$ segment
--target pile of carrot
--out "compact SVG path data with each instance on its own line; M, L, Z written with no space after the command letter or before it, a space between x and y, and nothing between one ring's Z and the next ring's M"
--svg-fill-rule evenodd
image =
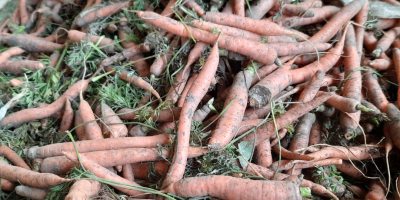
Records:
M317 0L302 0L294 2L287 0L255 0L251 1L225 0L163 0L157 1L95 0L20 0L14 12L0 27L0 138L6 138L16 134L30 139L21 144L13 144L8 140L0 141L0 172L1 194L36 199L111 199L119 199L118 194L141 199L214 198L221 199L400 199L400 169L397 162L400 143L400 19L386 19L369 15L369 0L355 0L336 3ZM381 0L393 6L400 6L399 0Z

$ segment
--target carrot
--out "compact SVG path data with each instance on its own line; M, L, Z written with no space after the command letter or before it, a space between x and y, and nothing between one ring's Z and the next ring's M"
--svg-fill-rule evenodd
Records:
M397 80L399 84L400 82L400 53L400 49L396 48L393 48L393 60L396 73L397 77ZM400 88L398 88L397 97L400 100ZM397 107L400 108L400 101L398 101L397 102Z
M64 134L65 136L67 130L71 130L72 126L73 126L74 114L72 109L71 104L69 99L66 99L65 104L65 112L64 112L60 126L60 132Z
M79 140L87 140L87 139L84 126L83 127L83 123L80 113L80 111L79 110L75 112L74 117L75 121L74 119L74 125L76 128L75 133L76 131L76 135L77 135Z
M269 167L272 163L273 162L272 158L270 142L269 140L265 140L260 144L257 146L256 145L255 156L255 164L265 167Z
M259 107L264 106L269 103L271 98L277 94L283 89L288 86L292 84L296 84L304 82L309 78L310 78L314 75L316 71L320 70L324 72L328 71L340 58L340 54L344 45L344 36L339 41L334 48L330 49L328 54L324 56L319 61L316 61L304 67L295 70L279 69L275 71L256 84L250 89L249 94L249 98L250 106L257 106Z
M324 187L320 185L307 180L303 179L300 184L300 187L308 187L310 188L312 193L327 197L337 197ZM246 171L253 174L257 175L260 174L265 178L270 179L274 179L275 173L275 172L270 170L270 169L250 163L248 167L245 168ZM276 178L278 180L282 180L290 176L282 173L277 173Z
M45 107L41 108L35 108L25 109L11 114L4 118L0 122L0 127L8 127L6 128L14 127L26 122L33 120L46 118L57 112L61 110L65 104L66 99L73 99L78 96L81 90L84 91L86 90L92 78L90 78L85 80L81 80L77 82L64 92L63 95L51 104Z
M93 42L95 44L99 42L100 41L99 45L98 45L100 49L104 50L107 53L115 53L116 49L117 50L119 49L114 45L114 41L111 39L104 37L102 40L100 36L90 35L86 34L86 33L75 30L69 30L68 33L68 38L74 42L81 42L82 40L89 41Z
M184 103L188 93L190 89L195 81L196 79L197 81L198 74L193 74L189 79L186 84L186 85L183 90L181 94L181 96L177 104L177 106L178 106L182 107Z
M7 146L3 145L0 144L0 156L4 157L5 158L13 164L17 166L25 169L30 170L30 168L20 156Z
M163 183L162 188L166 187L172 183L176 182L182 179L187 161L189 142L191 122L192 122L192 117L194 113L196 108L207 91L210 85L212 77L215 75L218 65L219 61L218 48L218 43L216 43L212 49L200 73L196 79L196 84L192 85L188 93L182 108L181 114L179 118L179 124L177 134L178 139L174 152L172 163L168 171L168 175L165 179Z
M208 12L201 17L207 21L222 25L230 26L235 27L259 34L268 36L283 35L295 36L305 38L307 37L303 35L298 35L298 32L295 33L289 29L284 28L272 22L267 21L263 20L256 20L235 15L224 13Z
M202 108L197 109L193 115L193 121L198 121L202 122L210 113L211 112L210 105L209 103L205 104L201 107Z
M371 70L364 72L363 79L363 85L368 89L367 91L367 95L369 102L370 102L377 107L380 111L385 113L388 111L388 107L389 103L378 82L376 74L374 74L372 70Z
M172 58L174 53L174 49L178 48L179 47L180 37L175 36L173 40L171 42L167 51L158 57L156 59L150 67L150 73L152 74L151 76L159 77L165 70L168 63L171 59Z
M50 62L50 66L54 68L55 68L61 56L61 55L60 51L54 51L50 56L49 58ZM60 70L61 70L61 68L57 69Z
M154 161L156 162L140 163L132 163L131 165L133 169L133 172L136 178L145 180L149 178L151 178L155 175L165 175L168 169L168 166L167 162L163 161Z
M357 46L357 51L360 57L362 56L363 45L363 41L365 30L365 28L363 27L356 26L354 27L355 31L356 43L357 43L356 48ZM355 18L355 22L361 25L365 25L368 19L369 3L367 0L364 5L356 16Z
M366 180L366 179L363 174L364 173L365 175L365 172L364 172L358 168L358 169L351 163L347 161L343 161L343 163L339 164L335 164L336 168L342 173L347 175L357 180Z
M275 1L271 0L259 0L261 1L257 1L256 3L252 5L246 10L245 15L247 17L249 17L256 20L260 20L274 5Z
M240 38L236 38L228 36L222 35L218 36L218 35L194 28L189 26L185 26L181 23L169 18L161 16L155 13L149 12L144 12L138 11L137 14L141 18L146 22L174 34L179 35L183 37L193 37L198 40L209 44L213 44L219 37L219 43L220 47L228 50L248 56L252 59L258 62L266 64L271 64L277 61L276 51L268 46L264 44L259 43Z
M160 160L171 155L171 152L166 149L160 150L156 148L128 148L124 149L120 149L103 151L97 151L84 153L80 153L80 155L84 155L89 159L94 161L98 164L104 167L110 167L132 163L139 162L143 162ZM60 175L64 175L74 167L74 163L68 159L64 156L58 156L56 157L49 157L43 160L43 162L40 168L40 172L51 173ZM196 147L190 147L188 151L188 157L191 158L203 155L208 152L208 149Z
M333 95L330 93L320 93L322 94L317 94L316 98L311 101L301 104L297 104L300 105L294 108L296 109L290 109L286 112L275 119L277 126L276 128L273 121L268 122L265 124L261 126L256 130L257 140L255 144L256 145L260 144L263 141L271 137L275 132L275 128L278 130L285 127L287 125L291 124L300 117L302 116L330 98ZM240 140L249 141L254 141L255 137L254 133L250 133Z
M144 116L144 119L151 119L155 122L157 121L160 122L167 122L174 121L180 116L182 108L178 107L173 107L175 108L169 108L158 111L153 111L146 116ZM134 112L137 110L133 109L130 109L124 108L118 111L117 112L117 113L121 119L138 121L143 120L143 119L138 119L138 113Z
M128 134L128 130L126 126L124 125L122 121L108 105L104 103L102 103L98 105L96 109L96 113L101 113L101 117L103 118L101 121L102 130L103 134L104 134L112 138L123 137L124 137Z
M375 50L371 53L376 57L378 57L384 52L388 49L398 35L400 35L400 27L395 27L386 32L386 33L378 42L376 45Z
M264 199L268 198L275 199L289 199L293 200L302 198L300 194L299 186L295 183L288 181L278 181L256 180L244 179L227 176L216 175L212 176L209 176L186 178L178 182L172 184L163 191L185 197L213 196L222 199L230 199L234 200L243 199ZM218 190L216 190L212 183L218 184ZM244 191L252 191L250 192L242 192Z
M17 46L29 52L46 52L50 53L54 51L55 50L63 48L63 45L58 44L46 41L41 38L26 35L22 34L1 34L0 37L2 40L2 42L12 47Z
M94 161L91 160L81 153L79 156L82 164L85 168L86 169L91 172L98 177L109 180L121 183L128 184L136 186L138 185L137 183L130 181L121 177L98 164ZM117 189L126 194L133 196L142 196L146 195L143 192L135 190L131 190L115 186L111 186ZM79 162L78 158L75 152L63 152L64 155L69 159L74 162L78 164Z
M0 27L0 32L3 32L8 24L10 20L10 18L7 18Z
M22 60L13 61L11 60L7 60L0 64L0 71L3 72L7 72L13 74L20 74L25 73L25 70L23 69L27 69L32 71L36 71L40 70L44 68L44 66L40 61Z
M349 147L333 146L331 147L325 147L318 151L313 153L308 154L308 156L314 157L315 160L320 160L330 158L339 158L345 160L358 160L356 161L368 159L381 157L384 156L384 153L381 153L380 149L376 147L355 146Z
M167 5L166 5L164 10L162 11L160 15L172 18L174 15L174 13L172 9L175 5L175 2L176 4L177 0L170 0Z
M246 109L244 113L243 120L247 120L258 119L266 117L271 111L271 106L272 105L268 104L265 106L260 108L252 107ZM276 103L281 102L282 100L282 102L286 101L289 97L289 95L284 96L286 97L281 97L287 93L287 91L282 91L272 98L273 101L276 101Z
M97 181L88 179L79 179L81 180L77 180L71 187L69 191L67 197L66 195L65 200L85 199L88 199L98 194L100 191L101 184Z
M194 0L190 0L188 1L187 1L184 5L189 8L193 10L200 16L202 16L205 12L202 7L200 7Z
M320 30L309 39L309 41L314 42L326 42L330 40L339 30L342 26L346 23L354 16L358 13L360 9L364 6L366 1L364 0L356 0L351 2L345 6L338 12L332 17L330 19Z
M24 185L39 188L44 188L57 185L61 183L72 181L69 179L65 179L53 174L44 173L40 173L28 170L20 167L8 165L5 161L0 161L0 165L2 170L0 172L0 178L3 179L3 178L8 180L12 182L18 182Z
M15 189L16 185L12 182L9 181L5 179L0 179L0 190L3 191L13 191Z
M133 172L132 165L130 164L125 164L123 165L122 166L122 174L123 178L128 179L126 180L134 181L135 178L133 177L135 177Z
M386 188L379 179L375 179L370 182L369 192L366 194L365 199L377 200L378 199L386 199L385 192L386 194Z
M312 125L316 120L316 118L315 114L311 113L307 113L299 119L299 121L295 129L294 136L291 141L289 151L293 152L299 149L303 148L308 147L309 137L310 139L310 133ZM296 170L293 175L297 175L301 174L301 170Z
M226 0L228 1L224 7L222 11L222 13L233 13L233 5L234 1L233 3L234 0ZM223 2L222 3L223 5Z
M250 86L252 78L251 78L254 74L253 68L249 68L241 72L236 75L229 93L225 101L224 106L226 109L217 122L216 127L211 133L211 137L208 143L209 147L217 149L220 149L226 146L235 136L234 130L238 128L239 124L242 120L247 104L248 94L248 90Z
M177 100L178 102L179 95L182 94L186 84L189 84L189 81L187 82L188 79L193 80L192 83L193 82L195 78L191 78L189 79L189 75L191 70L191 65L198 60L205 48L208 44L201 42L197 42L189 53L187 62L184 68L178 72L174 79L176 79L172 85L165 99L175 104ZM190 86L187 87L190 88ZM180 106L179 103L178 106Z
M12 79L8 81L10 82L9 83L11 87L14 87L22 85L24 82L22 80L16 79Z
M9 50L3 51L0 55L0 64L4 63L6 61L12 56L20 55L21 54L25 52L26 51L18 47L12 47L8 49Z
M85 135L88 140L92 140L103 139L103 136L102 131L100 127L95 120L95 117L91 107L88 102L83 99L82 95L81 94L79 108L80 114L82 121L84 124Z
M349 185L351 186L347 186L347 189L353 193L354 196L355 194L355 197L360 197L358 198L364 199L367 193L367 191L359 187L354 185Z
M310 131L309 144L311 146L316 144L320 144L321 142L322 132L321 128L322 129L321 125L317 120L312 126Z
M292 160L305 160L310 161L308 160L313 160L313 157L309 157L311 156L301 154L294 152L288 150L283 147L280 147L276 145L274 146L272 146L272 151L273 151L278 154L281 154L282 157Z
M20 4L19 2L19 7L21 18L20 17L21 25L25 25L29 19L29 16L26 5L26 0L21 0Z
M338 12L341 9L335 6L325 6L321 8L318 8L308 9L314 12L314 16L310 17L282 17L282 18L277 21L282 24L283 27L301 26L323 22L330 18Z
M399 133L400 123L400 113L399 109L393 104L391 102L388 106L387 113L387 115L390 120L390 124L388 124L388 129L392 140L394 145L399 148L400 144L400 137Z
M374 69L377 70L382 70L393 69L394 67L393 61L392 60L380 59L376 59L374 60L370 62L369 61L369 66Z
M122 138L112 138L96 140L92 140L78 141L76 143L78 151L81 153L100 151L110 150L114 149L137 148L150 148L157 147L158 144L164 145L171 142L171 136L167 134L161 134L159 135L143 137L136 137L134 138L130 137ZM25 151L25 153L28 157L32 159L37 158L44 158L57 156L61 156L63 151L73 151L74 149L72 142L68 142L64 143L57 143L44 146L40 147L35 146L30 148Z
M272 10L273 11L279 11L282 15L289 16L295 16L299 17L308 18L312 17L315 15L314 10L310 9L308 8L310 7L299 6L301 5L287 4L283 5L283 6L279 4L275 4L275 5Z
M22 185L20 185L15 188L15 192L20 196L25 197L27 198L36 200L45 199L48 193L48 190L31 187Z
M308 161L294 161L290 160L284 161L286 160L281 160L281 164L278 169L278 162L273 163L271 167L270 166L270 170L284 170L297 169L295 170L310 168L317 166L337 165L343 164L341 163L344 162L340 159L334 158L333 159L329 159L313 161L314 160Z
M279 137L275 137L272 141L271 139L270 145L271 144L270 146L274 146L279 143L277 142L280 140L281 140L286 136L287 130L286 128L282 128L282 129L278 131L278 133Z
M233 3L233 14L243 17L245 16L245 10L244 6L245 2L244 0L234 0Z
M84 15L81 14L77 19L76 17L75 22L74 24L81 27L86 25L97 20L110 16L116 13L121 11L124 7L131 5L131 4L128 0L127 2L123 2L115 3L109 5L98 9L93 10L84 14Z
M386 114L381 112L378 108L371 103L364 99L362 99L361 102L362 105L370 109L369 110L368 112L364 111L363 113L370 116L376 117L380 120L386 120L388 119Z
M118 75L120 79L121 79L132 84L149 92L155 96L157 98L161 100L161 98L157 91L152 87L152 85L147 82L140 77L139 77L135 75L130 75L128 71L122 70L124 71L119 71ZM104 69L109 72L114 70L112 66L109 66ZM116 72L112 73L115 74L115 73Z

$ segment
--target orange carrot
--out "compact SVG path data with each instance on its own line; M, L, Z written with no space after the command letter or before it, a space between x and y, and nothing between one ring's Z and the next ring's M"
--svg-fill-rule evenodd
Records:
M161 100L161 98L157 91L152 87L152 85L147 82L140 77L139 77L135 75L130 75L129 72L124 70L125 71L120 71L118 74L119 78L134 85L143 89L149 92L155 96L157 98ZM113 67L111 66L109 66L105 68L106 72L107 70L108 72L113 71ZM116 72L112 73L115 74L115 73Z
M133 172L136 178L146 180L146 179L154 177L156 175L165 175L168 169L168 165L166 161L154 161L156 162L140 163L132 163L131 165L133 169Z
M308 154L308 156L314 157L315 160L320 160L330 158L339 158L345 160L358 160L356 161L363 160L380 157L384 156L384 154L378 147L374 147L368 146L370 147L360 146L345 147L339 146L333 146L331 147L325 147L318 151L313 153Z
M390 124L388 124L388 129L392 140L394 145L397 147L400 147L400 137L399 133L400 123L400 111L394 104L390 103L389 103L387 111L387 115L390 120Z
M11 114L4 118L0 122L0 127L14 127L26 122L33 120L46 118L57 112L61 110L65 104L66 99L73 99L78 96L81 90L84 91L86 90L91 80L91 78L85 80L81 80L77 82L64 92L63 95L51 104L45 107L41 108L35 108L25 109Z
M320 123L317 120L312 126L310 132L309 145L311 146L317 144L319 144L321 142L322 132L321 128L322 128Z
M8 165L5 161L0 161L0 166L2 170L0 172L0 178L3 179L3 178L13 182L18 182L24 185L34 187L40 188L44 188L57 185L65 182L72 181L69 179L65 179L53 174L44 173L40 173L28 170L20 167Z
M178 107L182 107L184 103L188 93L193 84L197 78L198 76L198 74L193 74L189 79L181 94L181 96L177 104Z
M79 179L81 180L77 180L71 187L69 191L67 197L66 195L65 200L85 199L89 199L89 198L94 196L98 194L100 191L101 184L97 181L88 179Z
M15 192L20 196L25 197L31 199L45 199L48 193L48 190L44 189L41 189L27 186L21 185L20 185L15 188Z
M378 42L376 45L375 50L371 53L376 57L378 57L384 52L388 49L398 35L400 35L400 27L395 27L386 32L386 33Z
M205 12L202 7L200 7L194 0L190 0L188 1L187 1L184 5L189 8L193 10L200 16L202 16Z
M363 45L363 41L365 30L365 28L363 27L356 26L354 27L355 31L355 34L357 46L357 51L360 57L362 56ZM363 25L367 22L368 18L369 3L367 0L364 5L361 9L359 13L357 14L355 18L355 22L361 25Z
M261 0L252 5L246 10L245 15L247 17L251 17L252 19L259 20L274 6L275 1L271 0Z
M374 69L379 71L382 70L393 69L393 62L392 60L380 59L376 59L374 60L370 62L369 61L369 66Z
M283 5L283 6L279 4L275 4L275 5L272 9L272 11L279 11L282 15L287 16L295 16L305 18L309 18L314 16L315 14L313 9L309 9L309 7L299 6L301 5L287 4Z
M248 89L250 86L252 78L251 78L254 74L253 68L249 68L241 72L236 75L229 93L225 101L224 106L226 109L217 122L216 127L211 133L211 137L208 143L208 145L212 148L220 149L226 146L235 136L234 130L238 128L241 121L242 121L245 110L247 105L248 93Z
M172 184L162 191L175 194L184 197L189 197L212 196L223 199L230 199L234 200L245 199L264 199L268 198L275 199L286 199L291 200L302 199L300 193L299 186L292 182L288 181L277 181L255 180L237 178L228 176L215 175L213 176L209 176L186 178L178 182ZM218 190L215 190L211 183L218 183ZM244 191L253 191L251 192L242 192ZM207 184L201 184L203 183L209 183Z
M75 19L75 24L81 27L86 25L99 19L107 17L121 11L124 7L131 5L131 2L127 1L128 2L124 2L114 3L109 5L98 9L93 10L84 14L85 15L80 15L79 18Z
M393 61L397 77L398 83L400 83L400 53L400 49L396 48L395 48L391 51L393 51ZM397 102L397 107L400 108L400 88L398 88L397 97L399 100Z
M13 191L15 189L16 185L12 182L9 181L5 179L1 179L0 182L0 190L3 191Z
M5 158L13 164L17 166L25 169L30 170L30 168L20 156L7 146L3 145L0 144L0 156L4 157Z
M243 0L234 0L233 3L233 14L243 17L245 16L245 10L244 5L245 7L245 1Z
M79 108L81 118L83 123L84 123L85 135L88 140L92 140L103 139L103 135L100 127L95 120L95 117L93 112L89 103L83 99L81 94Z
M20 17L21 23L21 25L25 25L29 19L29 16L26 5L27 5L26 2L26 0L21 0L19 3L19 7L21 18Z
M269 167L272 163L273 162L272 158L270 142L269 140L266 140L260 144L257 147L256 145L255 156L255 164L265 167Z
M93 140L77 141L76 143L78 151L82 153L97 151L102 151L114 149L135 148L148 148L157 147L158 144L164 145L171 142L171 136L167 134L160 134L153 136L139 137L131 138L133 137L119 138L112 138L97 140ZM74 149L72 142L67 142L65 143L57 143L44 146L40 147L35 146L28 149L25 153L28 157L32 159L37 158L44 158L48 157L61 156L63 151L73 151Z
M309 9L313 11L314 15L315 16L305 18L301 17L282 17L282 18L277 21L283 25L281 26L288 27L297 26L301 26L323 22L330 18L338 12L341 9L335 6L325 6L321 8L317 8Z
M162 188L166 187L172 183L179 181L183 176L185 169L187 161L189 142L191 122L192 122L192 117L194 113L196 108L207 91L210 85L212 77L215 75L218 65L219 61L218 48L218 43L216 43L212 49L209 56L206 61L200 73L196 79L196 84L193 84L190 89L183 105L182 108L181 114L179 118L179 124L177 134L178 139L174 152L172 163L168 171L168 175L165 179L163 183Z
M386 188L379 179L375 179L370 182L369 192L366 194L365 199L370 199L372 200L377 199L386 199L385 195L386 191Z
M370 71L365 72L363 76L363 86L367 88L367 95L369 102L370 102L374 105L382 112L386 113L388 110L389 101L387 100L385 95L382 90L378 82L376 74L373 73L372 70L368 70Z
M97 151L84 153L80 153L80 155L84 155L89 159L94 161L98 164L104 167L110 167L132 163L139 162L143 162L160 160L171 155L171 152L167 149L160 150L156 148L128 148L124 149L120 149L103 151ZM49 157L43 160L43 162L40 168L41 172L57 174L58 175L64 175L74 167L74 163L68 159L64 156L58 156L56 157ZM191 158L203 155L209 151L205 148L194 147L190 147L188 151L188 158Z
M145 119L152 119L152 121L157 122L155 121L163 122L167 122L174 121L180 116L182 108L178 107L173 107L175 108L169 108L158 111L154 111L143 117ZM117 113L121 119L139 121L144 119L138 119L138 116L135 109L130 109L124 108L118 111L117 112Z
M75 112L74 117L75 121L74 119L74 125L76 128L75 133L76 131L76 135L77 135L79 140L87 140L87 139L84 126L83 127L83 123L80 113L80 111L79 110Z
M171 33L185 37L192 37L192 36L196 39L209 44L213 44L219 37L219 43L221 47L234 52L242 54L248 56L252 59L261 63L267 64L271 64L277 61L276 51L270 47L264 44L259 43L240 38L236 38L228 36L223 35L217 36L219 35L214 34L188 26L185 27L182 23L176 21L166 17L161 16L155 13L149 12L144 12L138 11L137 14L141 18L146 22L155 26L163 29Z
M0 55L0 64L4 63L6 61L12 56L20 55L21 54L25 52L26 51L18 47L11 47L11 48L7 50L2 52Z
M273 146L272 147L272 151L273 151L278 154L281 154L281 156L287 159L294 160L306 160L308 161L313 160L313 157L306 155L301 154L294 152L288 150L283 147L280 147L277 145Z
M0 71L3 72L7 72L13 74L20 74L25 73L25 70L23 69L27 69L32 71L36 71L40 70L44 68L44 66L40 61L24 60L19 60L15 61L9 60L7 60L0 64Z
M339 164L335 164L336 167L340 172L349 176L352 178L359 180L366 180L366 179L363 174L363 173L365 174L366 173L361 170L363 169L358 168L358 169L351 163L347 161L343 161L343 163Z
M69 99L66 99L65 104L65 112L64 112L60 126L60 132L64 134L65 136L67 130L71 130L72 126L73 126L74 114L72 109L71 104Z
M120 137L124 137L128 134L128 130L126 126L124 125L122 121L108 105L104 103L102 103L98 105L96 109L96 113L100 113L101 115L102 121L101 119L102 132L109 137L114 138Z
M158 57L156 59L150 67L150 74L151 72L152 76L159 77L165 70L168 63L171 59L172 58L174 53L174 49L178 48L179 46L180 37L175 36L173 40L171 42L167 51Z
M68 38L72 40L74 42L81 42L82 40L89 41L93 42L95 44L101 39L101 40L98 46L99 46L99 48L103 50L107 53L116 53L114 52L118 49L117 48L114 44L114 41L111 39L104 37L102 40L100 36L90 35L86 34L86 33L75 30L69 30L68 33Z
M341 159L333 158L334 159L329 159L314 161L313 160L309 161L303 161L297 162L299 161L285 160L281 160L281 164L278 169L278 161L272 164L272 165L270 168L270 170L289 170L293 168L297 169L301 169L310 168L317 166L335 165L339 165L342 164L343 161Z
M255 135L253 134L257 134L256 138L257 138L255 145L259 144L263 141L271 137L275 132L275 128L278 130L285 127L287 125L291 124L300 117L302 116L316 107L324 102L332 96L332 94L330 93L326 93L322 94L317 94L316 98L306 103L300 104L294 109L289 109L289 110L275 119L277 126L276 128L273 121L268 122L265 124L259 127L256 131L256 133L251 133L247 135L243 138L240 140L249 141L254 141L255 139Z
M119 176L86 157L85 155L81 154L79 156L83 166L89 171L91 172L98 177L109 180L126 184L134 185L134 186L138 185L137 183L130 181ZM133 196L142 196L146 195L143 192L135 190L131 190L115 186L111 186L117 189L126 194ZM78 158L75 152L63 152L66 157L72 161L78 164L79 162Z
M133 172L132 165L130 164L126 164L122 165L122 176L126 179L132 181L134 181L135 178L133 177L135 177Z
M50 42L47 41L41 38L26 35L22 34L1 34L2 42L12 47L17 46L29 52L45 52L50 53L54 51L55 50L63 48L63 45L58 44Z

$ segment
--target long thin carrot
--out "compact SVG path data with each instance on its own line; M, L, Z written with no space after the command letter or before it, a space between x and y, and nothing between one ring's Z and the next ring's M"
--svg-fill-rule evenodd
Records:
M383 152L381 153L380 149L376 147L370 147L372 146L367 147L363 146L353 146L349 148L340 146L335 146L333 147L325 147L318 151L313 153L308 154L308 156L312 156L316 160L320 160L330 158L339 158L345 160L366 160L366 159L382 157L385 156Z
M279 166L279 169L278 166L278 162L273 163L270 168L270 170L288 170L294 167L297 169L302 169L309 168L317 166L335 165L339 165L343 163L343 160L341 159L334 158L330 159L320 160L315 161L311 160L312 161L303 161L299 162L291 160L284 161L286 160L281 160L281 163L285 163Z
M0 165L2 170L0 170L0 178L3 179L3 178L13 182L18 182L25 185L33 187L42 188L44 188L57 185L61 183L71 181L70 179L65 179L53 174L44 173L40 173L28 170L20 167L14 166L12 166L3 161L0 161Z
M283 17L280 19L278 19L278 22L282 24L282 26L286 27L297 26L302 26L306 25L319 23L329 19L341 9L335 6L325 6L321 8L314 8L309 10L311 10L315 13L313 17L309 17L305 18L301 17Z
M78 151L82 153L115 149L134 148L148 148L157 147L158 144L164 145L171 142L171 136L167 134L161 134L153 136L141 137L112 138L97 140L93 140L77 141L76 143ZM73 151L74 149L72 142L67 142L65 143L57 143L44 146L40 147L35 146L28 149L25 153L28 157L32 159L37 158L44 158L57 156L61 156L63 151Z
M363 46L363 41L365 30L365 28L364 27L356 26L354 27L355 31L355 34L357 46L357 52L361 58ZM366 21L367 23L368 17L369 3L367 0L364 5L356 16L355 18L355 22L361 25L365 25Z
M163 189L169 185L182 179L185 169L187 161L189 142L191 122L192 122L192 117L194 113L196 108L207 91L210 85L212 77L215 75L218 65L219 61L218 48L218 43L216 43L212 49L208 58L195 82L190 89L183 105L180 117L177 135L178 139L175 149L173 158L172 163L168 171L168 175L165 179L163 183Z
M26 122L33 120L46 118L59 111L60 111L65 104L65 99L73 99L78 96L81 90L84 91L86 90L91 80L92 79L81 80L77 82L64 92L63 95L51 104L45 107L41 108L35 108L25 109L11 114L4 118L0 122L0 127L8 127L6 128L14 127Z
M400 49L396 48L393 48L393 61L397 77L397 80L400 80ZM400 99L400 89L399 87L397 94L397 98ZM399 107L400 109L400 101L397 101L397 107Z
M81 27L86 25L90 23L99 19L107 17L116 13L122 10L122 8L123 8L130 5L132 3L129 1L124 2L114 3L104 7L88 12L76 19L75 20L75 24Z
M22 34L1 34L0 36L2 40L2 42L8 45L9 46L13 47L17 46L29 52L45 52L50 53L54 51L55 50L63 48L63 45L55 43L49 42L41 38L26 35Z
M252 59L261 63L267 64L271 64L277 61L276 51L264 44L259 43L240 38L236 38L228 36L222 35L219 36L196 28L188 26L185 26L181 23L169 18L161 16L155 13L138 11L137 14L141 18L146 22L155 26L163 29L171 33L185 37L193 38L209 44L213 44L217 39L219 37L219 43L220 47L238 53L248 56Z
M189 197L212 196L222 199L230 199L234 200L247 199L251 200L271 198L272 199L291 200L302 199L298 185L295 183L288 181L276 181L256 180L244 179L227 176L221 176L216 175L212 176L194 177L184 179L171 185L162 191L175 194L184 197ZM218 185L218 190L215 190L216 185ZM243 192L245 191L252 191L250 192Z
M93 112L89 103L83 99L81 94L79 108L80 114L82 121L84 124L85 134L87 138L87 139L92 140L102 139L104 138L100 127L95 120L95 117Z
M379 57L381 54L382 53L386 51L390 46L398 35L400 35L400 27L395 27L391 29L378 41L374 51L372 53L375 57Z

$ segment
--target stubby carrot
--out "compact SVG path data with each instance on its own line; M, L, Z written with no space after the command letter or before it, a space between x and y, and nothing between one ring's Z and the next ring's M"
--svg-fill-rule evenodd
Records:
M3 179L3 178L13 182L18 182L24 185L34 187L40 188L44 188L57 185L65 182L72 181L69 179L65 179L53 174L44 173L40 173L28 170L20 167L14 166L12 166L3 161L0 161L0 166L2 170L0 170L0 178Z
M5 179L1 179L0 182L0 190L3 191L13 191L15 189L16 185L15 183L11 182L10 181Z
M354 28L355 30L355 34L357 46L357 51L360 57L362 54L363 45L363 41L365 30L365 28L364 27L356 26ZM363 25L367 22L368 18L369 3L367 0L364 5L361 9L359 13L356 15L355 20L356 23Z
M302 199L300 193L299 186L292 182L286 181L274 181L256 180L244 179L227 176L221 176L216 175L212 176L209 176L186 178L178 182L172 184L162 191L175 194L184 197L189 197L212 196L222 199L230 199L234 200L245 199L275 199L286 199L291 200ZM213 183L217 184L213 187ZM216 191L215 187L219 187Z
M369 192L366 194L365 199L386 199L385 195L386 191L386 188L379 179L375 179L370 182Z
M88 179L79 179L81 180L77 180L71 187L69 191L67 197L66 195L65 200L85 199L89 199L89 198L94 196L98 194L100 191L101 184L97 181Z

